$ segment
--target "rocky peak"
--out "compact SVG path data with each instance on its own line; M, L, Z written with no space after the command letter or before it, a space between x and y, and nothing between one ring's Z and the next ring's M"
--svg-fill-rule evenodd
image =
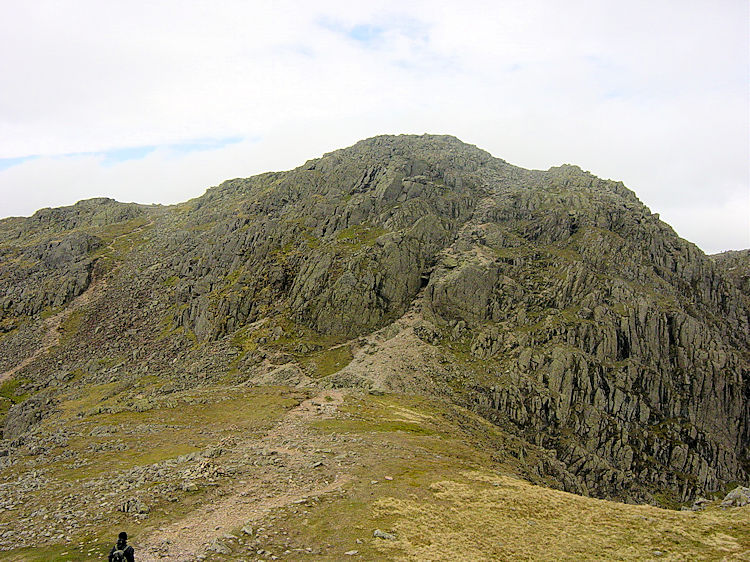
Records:
M40 389L50 387L50 368L84 373L87 381L102 380L96 362L124 356L129 377L148 372L188 387L232 374L249 381L265 380L270 368L324 385L351 384L365 388L382 379L377 361L366 371L347 371L354 350L372 340L372 355L384 341L375 334L399 332L421 353L413 386L470 408L546 455L542 470L560 486L576 492L633 500L649 499L666 491L679 501L719 489L730 481L747 481L750 434L749 307L744 283L748 253L710 259L653 214L620 182L600 179L569 164L543 171L521 169L450 136L379 136L314 159L293 170L230 180L183 204L158 209L97 199L61 209L42 210L29 219L0 222L2 345L18 355L0 357L0 370L34 353L34 336L44 330L42 317L79 302L85 292L92 303L77 310L67 338L43 360L30 362L24 373ZM391 390L416 367L394 359ZM417 328L402 319L420 320Z

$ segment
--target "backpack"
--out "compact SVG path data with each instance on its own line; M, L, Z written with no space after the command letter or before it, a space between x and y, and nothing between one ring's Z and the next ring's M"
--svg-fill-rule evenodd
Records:
M127 562L124 549L116 549L111 552L110 558L112 562Z

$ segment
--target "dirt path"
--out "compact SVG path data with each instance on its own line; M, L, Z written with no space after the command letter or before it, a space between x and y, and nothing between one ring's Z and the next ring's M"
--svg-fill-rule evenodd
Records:
M12 377L19 371L33 362L38 358L47 352L53 347L59 344L61 335L60 328L63 322L67 320L73 312L87 305L93 300L95 293L101 292L106 285L106 280L102 279L91 283L86 290L77 297L71 301L69 305L56 314L44 320L42 324L42 335L40 347L30 356L26 358L12 368L0 374L0 383Z
M106 286L106 278L93 279L84 292L74 299L58 313L44 320L42 324L41 346L30 356L26 358L12 368L0 374L0 383L11 378L18 372L46 353L60 342L60 327L70 316L73 312L89 304L97 293L101 293ZM106 248L114 251L114 245L119 239L141 231L153 225L153 218L148 222L126 233L118 235L110 241Z
M232 456L242 456L249 450L267 449L282 455L285 461L283 470L273 466L264 467L251 481L240 481L227 497L210 503L192 512L185 517L153 533L138 544L139 560L149 561L162 560L195 560L211 541L244 526L261 520L273 509L299 502L310 496L319 496L339 489L349 478L344 474L325 475L312 468L307 451L289 443L304 443L306 449L320 445L330 446L330 442L323 443L322 438L309 431L308 424L311 420L332 418L343 401L342 391L330 390L304 402L286 414L282 420L261 439L248 440L234 445Z

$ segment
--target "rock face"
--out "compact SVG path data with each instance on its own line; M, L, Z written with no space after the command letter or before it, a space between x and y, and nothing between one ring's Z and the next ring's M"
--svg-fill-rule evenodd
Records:
M12 440L22 435L30 428L52 412L54 404L48 392L42 392L10 408L3 432L3 438Z
M328 375L346 365L348 348L335 345L362 337L400 318L417 301L422 320L413 333L435 349L441 361L420 366L439 394L480 412L488 419L550 453L549 467L562 486L579 492L625 499L645 499L666 491L679 501L721 489L728 481L748 481L750 446L750 310L746 279L748 252L710 259L676 234L619 182L599 179L570 164L544 171L523 170L450 136L380 136L310 161L295 170L227 181L199 198L174 207L155 209L100 200L80 203L71 209L41 211L31 218L0 221L0 304L6 349L17 349L41 325L36 316L46 307L64 306L87 288L96 272L107 279L107 294L90 306L64 346L24 371L40 388L61 383L56 371L84 373L87 382L148 373L178 378L183 386L208 381L230 370L266 381L268 372L295 372L299 380ZM16 408L5 423L13 435L26 426L33 409Z
M492 417L509 421L530 440L555 451L591 494L639 495L632 488L648 481L676 491L684 501L699 489L716 490L733 475L745 474L748 442L748 310L738 289L695 247L679 238L619 184L603 181L569 166L550 170L534 187L526 185L501 189L490 197L450 249L457 259L436 267L426 291L425 308L436 323L462 327L452 337L464 341L473 356L497 360L496 378L474 387L472 400Z
M750 299L750 249L738 251L729 251L709 256L737 287L746 298Z
M94 262L93 253L105 244L101 237L81 229L101 227L130 220L144 214L139 205L125 204L103 198L82 201L71 207L52 209L42 209L29 218L11 218L0 221L0 318L0 333L10 331L23 323L23 319L47 310L62 307L84 292L91 282Z

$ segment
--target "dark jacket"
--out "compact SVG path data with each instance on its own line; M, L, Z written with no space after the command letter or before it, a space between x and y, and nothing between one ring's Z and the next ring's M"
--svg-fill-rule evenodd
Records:
M113 558L113 553L117 550L124 550L125 557L128 562L135 562L134 557L134 550L132 546L126 545L127 544L118 540L117 545L113 546L111 550L108 558L109 562L112 562Z

